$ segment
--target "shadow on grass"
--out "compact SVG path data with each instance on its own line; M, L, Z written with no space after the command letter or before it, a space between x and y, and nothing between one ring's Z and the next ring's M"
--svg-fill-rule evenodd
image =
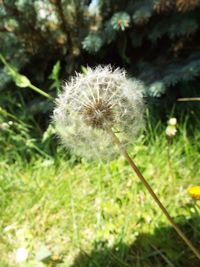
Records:
M139 234L133 244L129 245L126 244L122 241L112 247L108 247L106 242L94 243L94 249L88 254L83 251L78 255L71 267L169 267L196 267L200 266L200 262L178 236L172 227L160 227L155 230L154 234ZM200 250L200 217L194 217L186 221L179 219L177 223L179 226L198 249Z

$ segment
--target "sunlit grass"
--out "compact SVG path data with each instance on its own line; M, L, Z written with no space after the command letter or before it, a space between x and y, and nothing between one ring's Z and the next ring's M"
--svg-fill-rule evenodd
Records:
M106 267L123 266L149 267L160 266L197 266L193 256L172 229L141 183L124 160L120 157L108 163L89 163L85 161L77 164L64 160L62 154L55 159L36 158L27 164L19 160L11 165L7 163L6 158L2 157L0 163L0 179L1 187L0 198L1 204L0 208L1 214L0 226L1 230L0 242L1 266L16 266L15 259L15 252L20 247L25 247L29 253L28 260L20 266L51 266L56 263L60 266L102 266ZM170 155L171 165L168 164L167 147L167 141L165 135L165 128L159 123L157 127L149 126L147 133L138 140L130 152L139 167L169 211L189 238L198 246L200 232L197 216L198 206L193 203L187 193L187 188L192 185L199 185L200 170L199 165L200 133L196 124L194 128L193 136L188 136L186 121L179 126L178 132L170 147ZM37 260L35 256L42 246L46 246L54 256L58 255L59 261L48 260L45 264Z

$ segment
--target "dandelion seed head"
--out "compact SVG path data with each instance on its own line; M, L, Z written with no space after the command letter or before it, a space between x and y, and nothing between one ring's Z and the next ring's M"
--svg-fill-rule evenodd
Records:
M176 126L177 122L177 119L175 118L170 118L168 122L168 125Z
M175 136L177 132L176 126L175 128L173 125L168 125L166 129L166 135L171 138Z
M168 122L168 125L166 129L166 135L170 138L174 137L176 135L177 131L176 124L177 126L177 119L175 118L170 118Z
M144 85L136 79L129 79L124 70L118 68L114 69L110 66L99 66L95 68L87 68L87 74L78 73L68 82L66 82L63 88L63 92L57 97L53 118L55 124L59 135L62 141L68 149L72 149L77 154L90 159L103 156L105 158L110 157L113 153L111 138L106 129L111 128L119 135L124 145L131 143L143 127L143 116L144 108L143 97Z

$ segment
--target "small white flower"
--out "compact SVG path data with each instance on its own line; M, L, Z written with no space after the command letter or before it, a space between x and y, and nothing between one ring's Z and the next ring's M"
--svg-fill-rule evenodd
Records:
M168 122L169 125L175 126L177 123L177 119L175 118L170 118Z
M21 247L17 249L15 258L16 262L16 263L20 263L24 261L28 258L28 251L25 249L27 248Z
M169 137L174 137L175 136L177 131L175 126L171 125L168 125L166 129L166 135Z
M166 135L171 138L172 137L174 137L176 135L177 131L176 127L177 123L177 119L175 118L170 118L168 122L168 125L166 129Z
M0 128L4 130L8 128L9 128L9 124L5 122L3 122L0 126Z
M143 115L144 107L142 94L144 87L142 83L135 79L127 79L125 71L118 68L114 70L109 66L99 66L93 69L88 67L86 74L78 74L69 81L65 83L64 89L57 99L53 119L61 139L67 148L74 150L76 154L89 158L93 158L103 154L105 159L114 149L110 149L111 145L111 138L106 129L111 128L120 135L121 140L125 144L131 143L143 126Z

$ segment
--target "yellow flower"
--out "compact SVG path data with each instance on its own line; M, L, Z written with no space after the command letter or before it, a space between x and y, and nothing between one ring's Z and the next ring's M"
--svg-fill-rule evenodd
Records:
M200 186L194 186L189 188L188 189L188 194L193 198L197 200L200 200Z

